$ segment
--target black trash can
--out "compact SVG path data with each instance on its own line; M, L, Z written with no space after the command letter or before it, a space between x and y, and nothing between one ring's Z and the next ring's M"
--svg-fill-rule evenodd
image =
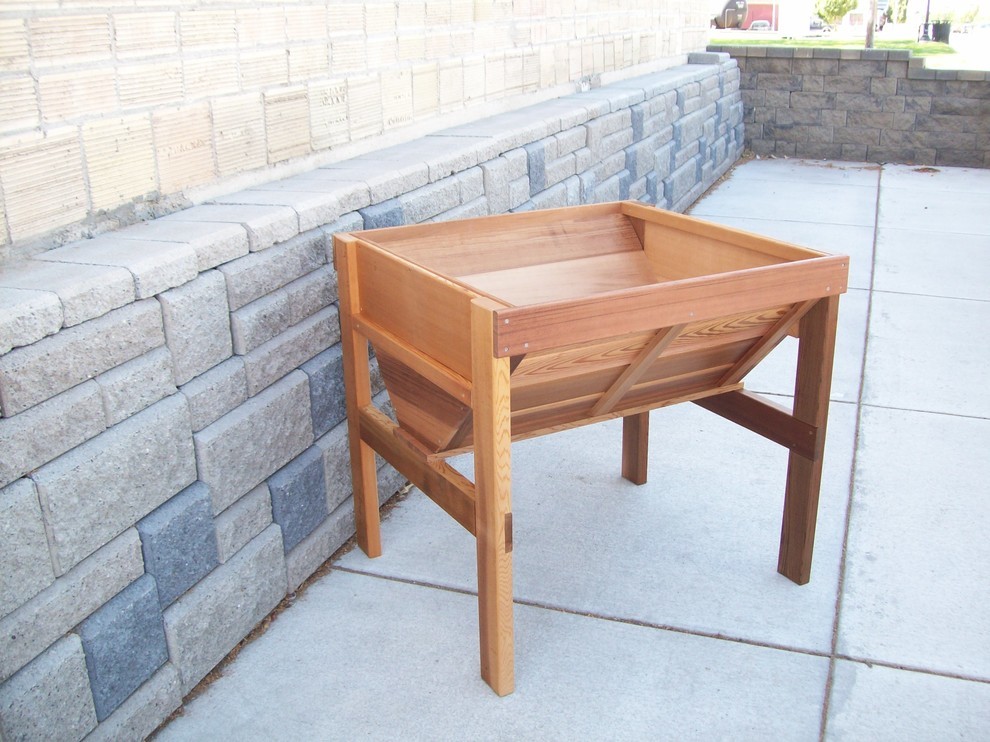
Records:
M936 21L932 23L932 30L931 35L932 41L944 43L949 43L951 31L951 22L947 21Z

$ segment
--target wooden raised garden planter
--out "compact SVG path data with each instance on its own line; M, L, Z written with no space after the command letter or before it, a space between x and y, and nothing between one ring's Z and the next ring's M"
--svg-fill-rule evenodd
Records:
M381 554L375 450L476 537L482 676L500 696L513 691L512 544L510 441L623 416L622 475L635 483L646 482L648 410L689 400L790 448L778 571L800 585L809 580L819 493L839 294L846 290L848 260L631 202L620 202L335 235L357 538L369 557ZM743 390L742 379L789 333L800 337L793 412ZM372 405L367 342L372 343L399 425ZM474 483L453 469L444 459L465 451L474 451Z

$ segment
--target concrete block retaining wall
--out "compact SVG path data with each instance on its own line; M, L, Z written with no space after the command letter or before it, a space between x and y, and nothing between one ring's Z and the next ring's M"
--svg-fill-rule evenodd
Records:
M990 167L990 73L982 71L927 69L923 58L915 58L907 51L808 48L711 46L708 50L729 53L739 64L746 125L746 147L757 154L927 165Z
M701 53L685 66L540 104L234 194L150 222L59 248L0 270L0 607L0 738L140 738L151 732L241 639L324 562L353 532L332 236L336 231L631 198L682 211L742 153L742 106L737 65L726 54ZM393 469L379 471L383 498L404 484Z

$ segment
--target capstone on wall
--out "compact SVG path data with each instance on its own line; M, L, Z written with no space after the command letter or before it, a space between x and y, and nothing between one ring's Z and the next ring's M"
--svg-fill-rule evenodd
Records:
M704 50L707 19L695 4L681 0L436 0L425 2L302 0L164 0L152 3L129 0L39 1L4 0L0 7L0 256L23 255L200 201L199 193L239 190L236 176L253 173L263 180L268 167L290 168L316 156L341 158L385 135L409 139L423 133L443 116L475 117L518 106L521 97L546 96L645 66L660 69L684 63L688 52Z

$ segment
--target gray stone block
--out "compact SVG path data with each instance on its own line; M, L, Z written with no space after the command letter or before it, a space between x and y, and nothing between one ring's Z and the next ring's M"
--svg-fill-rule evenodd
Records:
M165 663L168 657L163 624L154 579L148 575L144 575L123 590L81 623L78 633L82 642L97 719L101 721L106 718Z
M107 425L112 426L136 414L162 399L176 392L174 377L173 359L169 349L163 347L127 362L97 377L96 382L100 388L106 417Z
M166 341L174 359L176 383L181 385L230 357L232 348L228 302L223 274L215 269L202 274L194 281L160 295Z
M280 191L265 189L251 189L215 198L214 203L271 206L287 206L296 212L298 223L297 229L300 233L319 227L335 220L341 213L341 205L333 194L316 190L307 192L302 190Z
M346 502L339 507L324 520L286 556L287 588L290 593L296 590L355 533L355 523L352 502Z
M553 138L556 144L556 156L560 157L566 154L574 152L586 146L587 142L587 129L583 126L576 126L555 134Z
M562 182L533 196L532 203L534 209L546 209L567 206L567 189Z
M616 153L620 152L633 143L633 133L631 127L629 127L603 137L598 147L599 159L603 160Z
M294 281L286 286L256 300L234 312L230 318L234 351L240 354L248 353L281 333L325 308L336 298L336 274L331 267L324 267Z
M406 222L401 203L396 197L391 199L359 210L364 220L364 229L373 229L385 227L400 226Z
M509 194L509 208L514 209L529 199L530 195L530 185L527 175L509 183L508 196ZM491 213L498 213L493 210Z
M492 137L482 135L473 137L458 135L452 135L447 132L442 131L426 136L418 141L415 149L417 156L423 156L429 169L430 181L437 181L456 173L464 171L499 154L502 149L501 145Z
M226 280L229 310L233 311L315 270L327 262L325 235L320 232L315 234L309 233L273 247L261 253L251 254L219 267Z
M86 738L86 742L119 742L119 740L140 740L147 739L175 709L181 705L182 701L178 670L170 663L166 662L156 673L130 696Z
M865 77L884 77L886 73L886 59L868 59L864 58L852 59L844 59L840 58L838 69L838 74L843 76L852 77L860 76ZM854 50L860 52L861 56L864 50Z
M432 221L438 222L486 216L490 214L489 206L487 198L483 197L479 197L469 202L456 207L437 216Z
M625 153L626 157L625 164L625 169L629 171L633 179L643 177L653 169L657 144L657 137L653 136L641 140L626 148Z
M633 129L633 142L641 141L645 134L645 123L649 110L649 106L646 102L632 106L630 109L632 129Z
M685 163L664 179L664 196L672 205L680 202L684 197L698 182L698 158L696 157Z
M576 175L568 178L561 184L565 187L566 197L566 202L568 206L573 206L580 205L581 192L580 181Z
M541 141L527 144L522 148L526 151L527 157L527 171L529 179L530 189L530 197L542 191L546 188L546 149L544 143Z
M62 327L63 321L62 306L56 294L45 291L29 290L14 288L7 288L0 286L0 354L6 353L15 347L26 346L56 332Z
M219 567L164 612L164 623L170 658L180 672L182 696L187 693L277 605L285 594L286 584L285 562L280 529L273 524L224 564Z
M561 182L567 178L575 175L577 171L577 159L574 153L568 153L545 164L544 175L544 190Z
M56 572L61 575L196 479L196 467L187 404L180 395L173 395L106 431L38 470L32 477L37 485L50 534Z
M195 278L198 273L198 264L195 252L187 244L155 241L122 240L111 232L92 239L75 243L43 253L35 259L46 261L122 267L130 271L134 279L135 295L137 299L149 298L167 289L181 285Z
M328 512L332 512L352 494L352 479L350 463L347 422L342 422L317 441L315 445L319 448L322 453Z
M271 498L273 520L282 528L284 550L287 554L327 516L327 509L321 450L314 445L270 477L268 481Z
M196 254L198 271L203 272L249 253L249 241L246 229L241 224L186 221L180 221L183 212L179 212L169 219L158 219L125 228L115 234L121 239L144 241L159 241L187 244Z
M657 188L658 184L658 174L655 172L651 172L646 177L646 195L649 202L653 204L657 204L657 198L658 192Z
M298 217L293 209L283 206L277 206L208 204L193 207L162 218L158 222L200 222L239 225L247 232L250 251L261 251L288 240L298 234Z
M322 228L321 232L323 233L326 243L326 261L332 265L333 261L333 235L339 232L349 232L362 230L364 227L363 217L357 212L353 212L343 216L333 223Z
M23 478L0 490L0 542L3 546L3 568L0 572L0 618L7 615L54 582L55 577L51 562L39 501L33 483Z
M630 181L628 171L622 169L622 171L600 182L596 188L595 196L596 202L604 202L620 200L628 197L628 190Z
M0 460L0 488L97 435L106 428L105 415L99 386L90 380L12 417L0 418L0 451L4 452Z
M273 522L270 493L267 484L262 484L250 491L216 517L215 522L217 544L220 562L224 563L250 541L258 535Z
M22 606L0 620L0 684L37 656L78 623L143 573L144 567L138 533L132 528L88 558Z
M645 177L629 183L627 199L643 202L648 202Z
M400 205L405 223L422 223L442 212L455 207L461 203L460 196L460 183L456 177L448 177L399 196L397 200Z
M327 307L337 299L337 275L332 266L325 266L287 285L284 289L289 296L290 314L290 320L292 324L297 324Z
M322 351L339 342L340 336L338 313L335 306L330 306L287 330L244 356L245 368L249 394L253 396Z
M14 350L0 357L0 402L4 416L12 416L99 374L164 344L161 315L157 301L146 300L113 311L99 318L60 332L35 344Z
M234 409L248 399L247 379L242 358L234 357L214 367L181 387L181 391L188 401L192 430L197 432Z
M9 740L80 740L97 725L97 720L90 691L82 647L78 636L71 634L55 644L36 660L0 688L0 739Z
M137 523L137 528L141 538L146 571L156 579L158 601L163 609L167 607L184 592L210 572L219 562L216 536L212 515L212 503L208 487L201 482L196 482L173 497Z
M380 163L368 163L369 171L365 176L365 181L369 190L371 203L381 203L428 183L430 179L430 167L424 162L417 162L404 166L383 168Z
M684 147L703 136L704 123L706 118L704 111L698 111L694 113L684 116L673 124L674 132L674 137L679 147Z
M480 166L483 173L485 191L493 213L506 213L509 209L509 182L514 179L509 176L509 163L503 156L484 163Z
M589 148L584 147L574 151L575 159L575 171L577 175L592 169L595 162L593 154Z
M214 514L221 512L312 444L313 438L309 399L308 377L298 369L206 428L194 435L200 477L210 488Z
M697 65L706 65L721 64L729 56L727 53L707 52L692 52L688 54L688 64Z
M341 171L332 169L317 168L277 181L265 183L251 188L252 191L268 191L314 193L320 193L332 196L340 206L340 213L353 211L371 204L371 196L367 184L357 179L341 179Z
M230 326L234 352L243 355L263 344L291 326L290 316L289 295L281 289L260 298L230 314Z
M506 151L524 144L547 136L552 133L553 122L542 116L538 106L531 106L486 118L446 130L446 134L453 134L469 136L485 136L491 138L496 150Z
M672 168L676 170L686 163L696 158L701 152L701 142L696 140L684 147L675 151L673 155Z
M597 184L597 178L595 172L592 170L583 173L579 173L577 177L579 178L581 190L581 202L585 204L594 203L595 195L595 188Z
M120 267L77 264L53 263L37 260L32 260L5 265L0 276L0 287L46 291L54 293L61 303L65 327L73 326L86 320L96 318L116 308L133 302L135 297L134 280L129 271ZM0 343L0 353L4 349Z
M343 366L342 351L339 344L307 361L301 368L309 378L309 384L314 435L318 437L322 436L346 417L345 394L343 379Z
M617 174L625 169L626 157L624 151L620 150L612 155L600 161L593 170L599 183Z
M465 204L473 200L484 196L485 190L484 174L481 167L475 166L468 170L457 174L456 177L460 187L460 203Z

